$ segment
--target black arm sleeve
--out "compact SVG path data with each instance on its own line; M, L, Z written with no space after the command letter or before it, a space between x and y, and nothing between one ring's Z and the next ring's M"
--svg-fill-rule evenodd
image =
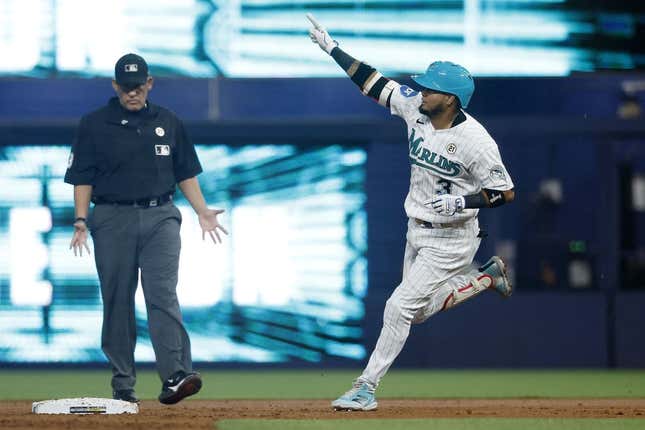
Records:
M337 47L332 50L331 56L356 84L362 89L368 79L376 70L368 64L359 61L354 58L338 47Z
M502 205L506 203L506 199L504 193L504 191L487 189L483 189L480 193L464 196L465 204L465 208L470 208L497 207Z
M338 47L336 47L331 51L331 56L339 65L346 73L352 64L357 61L357 60Z
M370 77L377 72L373 67L365 63L359 61L338 47L336 47L331 51L331 56L348 75L355 84L358 85L361 91L365 92L365 86ZM367 93L368 96L378 101L381 93L389 80L381 75L371 87Z
M372 98L378 100L381 93L388 81L388 79L383 77L380 77L377 81L372 87L369 91L367 95Z
M480 208L488 206L485 198L483 192L480 193L469 195L464 196L464 202L465 200L464 208Z

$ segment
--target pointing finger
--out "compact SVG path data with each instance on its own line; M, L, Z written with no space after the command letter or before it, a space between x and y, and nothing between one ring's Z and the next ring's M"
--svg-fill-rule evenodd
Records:
M319 30L323 30L323 28L321 24L317 21L311 13L307 13L306 15L307 19L311 22L314 27Z

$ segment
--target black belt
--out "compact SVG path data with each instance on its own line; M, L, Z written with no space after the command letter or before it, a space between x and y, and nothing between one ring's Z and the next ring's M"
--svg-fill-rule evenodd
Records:
M414 218L414 221L419 225L425 228L431 229L442 228L459 228L464 226L466 222L448 223L434 223L416 218Z
M146 208L160 206L172 200L172 193L168 193L157 197L144 198L135 200L112 200L101 197L92 197L92 201L95 205L108 204L120 205L138 207Z
M416 223L424 228L432 229L439 228L457 228L465 226L465 222L457 223L439 223L441 224L434 223L434 224L428 221L423 220L415 218L413 219ZM484 238L489 236L486 230L480 229L477 238Z

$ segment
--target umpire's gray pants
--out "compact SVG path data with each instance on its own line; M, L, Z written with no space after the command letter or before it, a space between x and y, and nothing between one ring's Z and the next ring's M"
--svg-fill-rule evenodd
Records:
M157 207L144 208L131 206L104 204L94 206L90 223L90 227L94 243L95 259L100 282L103 302L102 348L112 366L113 373L112 386L114 390L133 389L136 379L134 352L136 343L135 294L138 282L138 271L141 270L141 278L147 311L150 336L156 357L157 369L163 381L177 371L191 372L192 368L189 337L183 325L176 290L181 243L179 234L182 214L171 202Z

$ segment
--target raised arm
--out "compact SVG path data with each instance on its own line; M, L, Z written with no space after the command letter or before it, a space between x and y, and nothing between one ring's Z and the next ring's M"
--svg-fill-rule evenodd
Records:
M379 72L369 65L354 58L341 49L337 41L332 38L324 27L314 18L312 14L308 13L307 17L313 26L309 31L310 39L315 43L324 51L332 57L347 74L356 85L358 85L364 95L371 97L378 102L381 106L389 107L392 92L400 87L398 83L381 75Z

